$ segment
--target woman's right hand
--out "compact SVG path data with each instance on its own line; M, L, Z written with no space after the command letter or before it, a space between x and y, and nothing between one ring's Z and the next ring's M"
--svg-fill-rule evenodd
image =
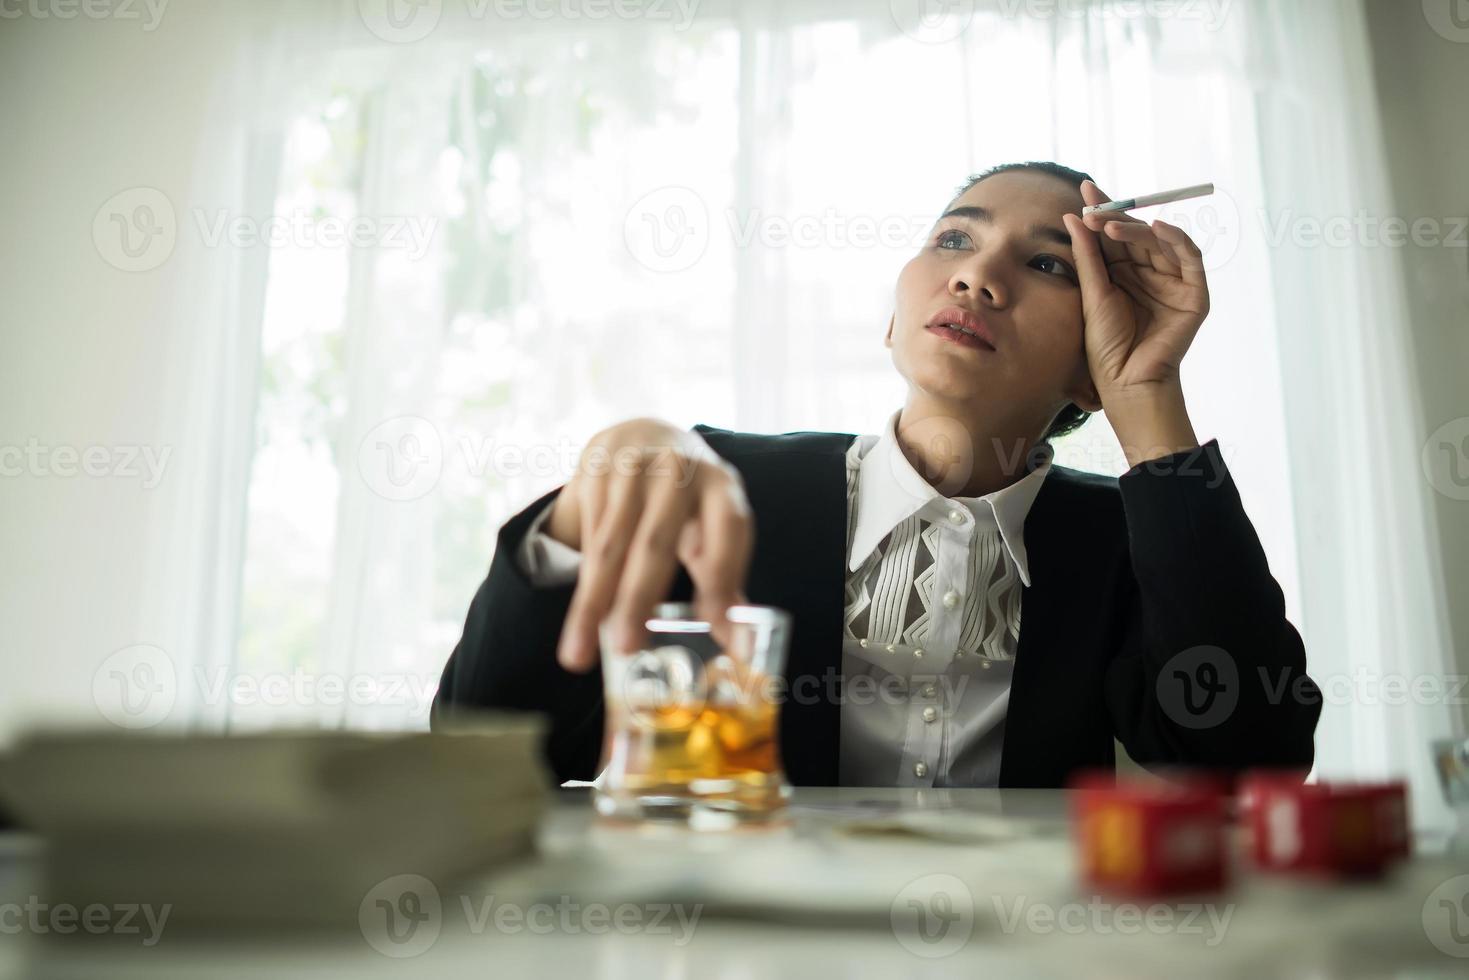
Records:
M754 545L754 519L740 474L696 433L656 419L638 417L596 433L580 456L576 472L558 494L544 528L551 537L584 553L556 655L563 668L580 673L592 667L599 655L599 625L610 615L613 640L624 650L639 649L648 638L644 623L667 596L679 563L687 569L695 589L695 615L709 622L716 642L728 643L726 612L731 605L748 602L743 590Z

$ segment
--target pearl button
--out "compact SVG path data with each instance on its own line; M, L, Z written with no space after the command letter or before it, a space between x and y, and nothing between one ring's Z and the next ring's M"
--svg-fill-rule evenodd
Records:
M937 712L936 708L932 706L927 706L922 713L923 720L927 723L931 723L935 721L937 717Z
M935 688L930 685L923 688L922 693L923 697L928 698L933 698L935 695Z
M927 765L923 762L916 762L913 768L914 775L919 778L923 778L927 775L928 769Z
M961 597L956 591L950 590L943 595L942 600L945 607L953 609L959 602Z
M885 646L886 652L892 653L896 651L896 645L890 643Z
M868 638L861 638L859 641L859 645L863 648L867 648L868 644Z
M949 518L952 523L957 524L962 524L964 520L964 512L957 509L949 511Z
M990 669L991 665L990 661L986 659L981 659L981 665L982 669Z
M966 652L962 650L959 650L954 653L954 659L961 659L966 656Z
M915 648L913 653L916 658L920 658L923 656L924 652L922 648Z

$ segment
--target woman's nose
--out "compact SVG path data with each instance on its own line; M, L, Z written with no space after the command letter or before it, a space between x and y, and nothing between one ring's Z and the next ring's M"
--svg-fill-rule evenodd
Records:
M949 288L951 294L957 297L963 297L971 302L979 302L990 307L1003 307L1008 301L1008 291L1001 279L995 272L990 264L981 261L972 263L963 269L957 270L951 278Z

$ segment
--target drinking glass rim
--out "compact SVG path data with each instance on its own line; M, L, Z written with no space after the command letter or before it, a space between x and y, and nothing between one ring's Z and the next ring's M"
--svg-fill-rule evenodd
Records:
M659 603L655 610L653 617L645 621L646 628L662 632L706 633L710 631L710 623L694 616L694 604L690 602ZM730 606L726 615L728 621L757 626L783 626L789 622L789 613L774 606L755 604L738 604Z

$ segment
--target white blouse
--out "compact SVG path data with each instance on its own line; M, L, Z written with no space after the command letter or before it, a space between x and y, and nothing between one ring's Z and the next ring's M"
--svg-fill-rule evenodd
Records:
M1022 585L1030 584L1023 535L1025 519L1051 465L1050 447L1042 447L1032 470L1010 486L980 497L943 497L916 471L901 450L895 435L900 409L890 416L881 434L858 436L847 453L847 571L842 668L843 676L839 778L842 785L891 786L996 786L998 779L1005 718L1020 624ZM581 555L541 531L549 506L532 522L517 560L535 586L562 585L575 579Z

